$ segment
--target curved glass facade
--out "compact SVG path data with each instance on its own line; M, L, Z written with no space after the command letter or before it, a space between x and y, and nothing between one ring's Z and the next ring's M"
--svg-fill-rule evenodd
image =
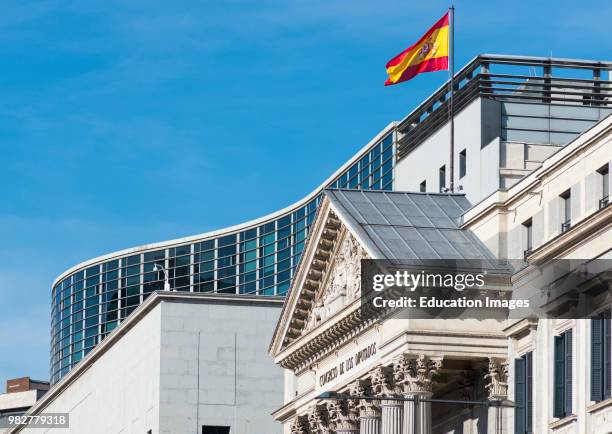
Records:
M55 383L61 378L155 290L163 290L166 281L172 290L196 292L269 295L284 295L288 289L316 211L322 189L326 187L383 190L391 190L393 185L394 149L393 130L388 127L381 136L358 154L328 182L311 194L309 200L304 200L283 211L237 227L185 239L159 243L150 248L133 249L89 261L66 272L57 279L52 291L51 344L51 383Z

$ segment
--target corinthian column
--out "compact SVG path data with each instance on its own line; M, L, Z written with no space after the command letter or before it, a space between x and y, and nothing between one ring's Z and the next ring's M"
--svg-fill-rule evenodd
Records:
M359 430L358 413L351 401L343 401L335 400L327 403L327 409L332 428L336 434L358 434Z
M290 429L291 434L308 434L308 423L307 416L296 416L293 420L291 424Z
M490 402L499 402L507 399L508 387L507 381L508 373L508 363L504 360L498 360L490 358L487 372L484 376L486 383L486 388L488 392L488 398ZM499 406L489 406L488 411L488 432L495 434L503 434L508 416L506 411L503 407Z
M394 376L395 383L400 386L404 397L413 399L415 401L404 401L403 434L431 434L432 430L431 411L431 403L422 401L422 399L429 399L433 394L433 378L440 370L442 363L441 359L433 359L423 355L412 357L408 355L404 355L397 360L395 367Z
M402 401L388 400L381 400L381 434L402 434L403 405ZM388 397L397 396L396 392L393 387L393 372L392 368L382 366L375 369L372 374L371 380L373 394Z
M381 416L380 401L361 399L359 400L355 400L357 403L356 407L359 411L360 434L381 434ZM368 382L364 380L358 380L350 385L350 394L353 396L369 396L372 392Z
M308 414L309 434L330 434L330 428L328 418L327 410L325 405L313 405L309 410Z

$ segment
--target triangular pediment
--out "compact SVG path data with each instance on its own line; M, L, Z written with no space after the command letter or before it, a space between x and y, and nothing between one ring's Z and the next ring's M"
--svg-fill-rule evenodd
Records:
M335 211L327 200L323 200L321 204L299 264L272 343L271 352L275 355L297 342L317 335L319 331L327 327L352 307L358 308L361 286L361 259L372 258L357 236Z
M305 334L319 326L359 298L360 294L361 275L360 270L361 266L360 261L367 257L367 253L347 228L341 227L337 245L325 274L321 280L320 289L316 294L304 326L301 331L301 335Z

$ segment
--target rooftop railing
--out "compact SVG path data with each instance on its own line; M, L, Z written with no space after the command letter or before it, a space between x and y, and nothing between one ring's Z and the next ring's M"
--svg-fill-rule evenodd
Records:
M612 62L568 59L492 55L480 55L455 74L454 87L454 109L455 115L478 97L482 97L502 101L517 101L522 103L612 107L612 81L603 79L604 73L612 70ZM450 86L448 81L399 123L398 129L400 136L397 149L398 161L448 122ZM513 69L518 71L522 73L514 73Z

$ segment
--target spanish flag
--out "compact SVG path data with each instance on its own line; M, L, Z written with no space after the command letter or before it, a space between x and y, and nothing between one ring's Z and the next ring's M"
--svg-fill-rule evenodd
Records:
M449 13L447 13L437 22L413 45L402 52L392 59L386 64L386 68L388 76L385 86L393 85L405 81L409 80L421 72L428 72L448 69L449 43Z

